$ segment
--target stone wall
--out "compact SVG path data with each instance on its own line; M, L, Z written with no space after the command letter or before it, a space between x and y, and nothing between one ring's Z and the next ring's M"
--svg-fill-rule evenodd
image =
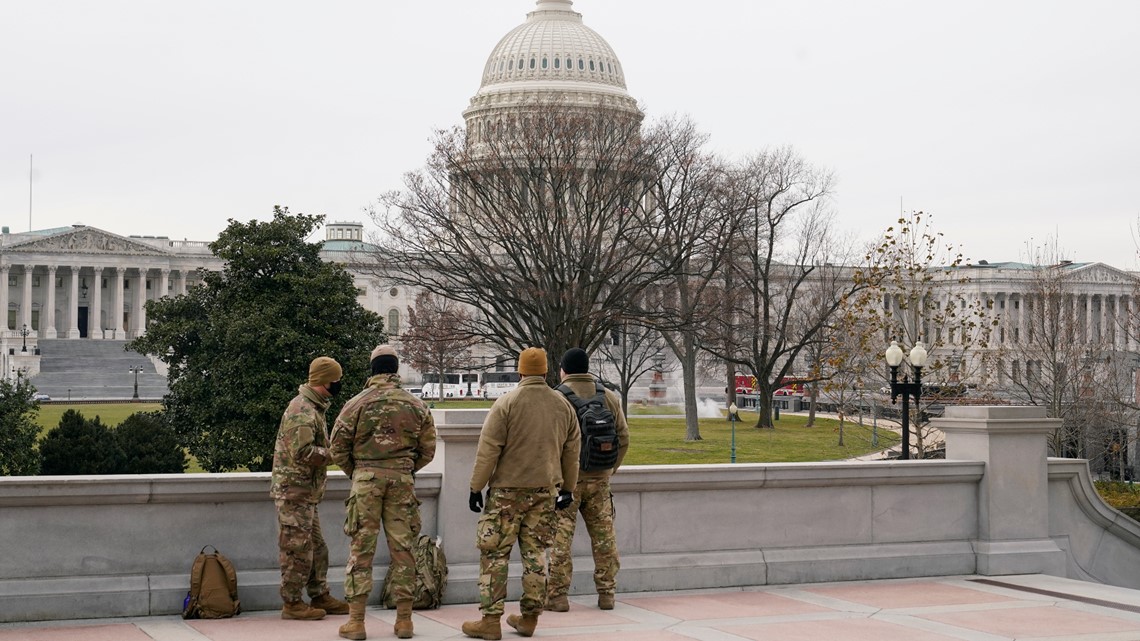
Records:
M1140 580L1126 570L1140 564L1140 526L1102 503L1092 489L1086 462L1045 458L1044 435L1054 426L1033 408L950 408L937 427L947 433L948 460L624 467L613 482L622 565L619 592L945 575L1043 573L1140 588ZM187 588L190 563L203 545L212 544L228 556L238 569L240 595L246 610L279 608L275 522L267 474L0 478L0 621L125 616L178 613ZM484 410L449 410L436 412L442 445L436 461L416 476L426 534L441 535L449 563L448 603L476 602L478 562L475 540L476 515L467 510L468 482ZM332 472L320 515L330 550L330 582L340 595L348 540L340 533L349 480ZM582 525L575 546L575 594L592 592L592 561ZM520 568L513 564L509 598L518 598ZM388 557L380 545L375 573L382 580Z

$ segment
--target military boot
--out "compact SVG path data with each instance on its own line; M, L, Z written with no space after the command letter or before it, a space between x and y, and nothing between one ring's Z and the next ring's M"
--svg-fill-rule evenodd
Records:
M366 632L364 623L366 604L366 597L358 596L349 600L348 604L349 610L349 621L345 624L339 627L339 636L343 638L355 641L360 641L366 639Z
M349 613L349 607L348 603L338 600L329 593L326 592L311 600L311 607L322 609L328 614L341 615Z
M397 615L394 627L394 632L398 638L405 639L413 637L412 606L412 601L409 600L405 601L399 601L396 603L397 609Z
M500 621L500 615L483 615L482 619L478 621L470 621L462 623L462 632L469 637L491 641L494 640L502 640L502 635Z
M297 601L285 602L281 614L282 619L301 620L319 620L324 618L326 614L325 610L312 607L299 599Z
M548 597L545 606L546 610L557 612L567 612L570 606L569 605L568 596L563 595L556 597Z
M537 626L538 615L532 614L512 615L508 616L507 622L509 626L515 629L520 636L527 637L532 636Z
M612 610L615 606L615 597L613 593L599 593L598 598L598 608L604 610Z

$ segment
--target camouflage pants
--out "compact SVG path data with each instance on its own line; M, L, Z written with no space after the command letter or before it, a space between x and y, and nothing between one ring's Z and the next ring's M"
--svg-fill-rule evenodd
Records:
M620 567L614 524L614 504L608 476L600 478L580 478L574 490L574 502L564 510L556 511L555 538L550 554L548 595L552 598L567 595L572 581L573 563L571 548L577 521L577 515L580 510L590 539L595 566L594 579L597 594L613 594L616 589L616 576Z
M413 476L397 470L372 469L354 471L351 493L346 500L345 534L351 537L344 590L346 598L351 599L360 596L367 598L373 587L373 562L379 534L382 526L386 537L392 569L390 590L397 601L413 599L415 583L415 564L412 548L420 533L421 523L418 500L416 496Z
M317 505L313 503L276 499L279 542L279 562L281 569L281 596L286 603L301 600L303 589L312 598L328 591L327 577L328 563L328 549L322 535Z
M477 530L477 546L480 551L480 568L479 587L481 612L486 615L502 616L506 597L509 559L514 543L518 541L523 567L521 609L522 614L541 614L546 600L546 550L553 541L554 497L551 491L545 488L492 488L489 493L486 509L479 519Z

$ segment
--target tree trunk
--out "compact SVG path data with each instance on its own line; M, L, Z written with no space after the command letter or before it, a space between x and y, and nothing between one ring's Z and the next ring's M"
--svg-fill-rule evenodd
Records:
M686 441L693 441L702 440L699 427L697 408L696 373L696 349L691 334L686 334L682 341L682 348L683 354L678 355L681 363L684 392L684 402L686 425Z
M772 415L773 409L773 399L770 391L762 388L757 390L759 394L757 410L759 415L755 428L774 428L774 424Z
M818 388L817 384L813 384L810 386L809 397L809 412L805 427L814 427L816 414L816 403L818 396ZM840 423L840 445L842 445L842 420Z
M726 407L733 405L736 401L736 372L735 365L730 362L727 363L726 394Z

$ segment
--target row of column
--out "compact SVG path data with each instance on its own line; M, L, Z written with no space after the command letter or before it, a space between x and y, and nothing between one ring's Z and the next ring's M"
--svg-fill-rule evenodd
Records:
M1098 343L1120 350L1136 350L1140 345L1135 329L1137 325L1134 319L1138 311L1134 296L1115 294L1075 294L1061 295L1057 303L1061 307L1050 313L1048 319L1055 327L1030 328L1029 320L1046 318L1041 306L1050 303L1045 297L1029 294L998 294L987 295L998 303L998 312L1005 318L1004 327L1008 330L1004 338L999 337L999 342L1010 344L1029 341L1031 331L1049 330L1067 333L1072 340L1082 344ZM1010 334L1015 327L1017 331L1016 336ZM1004 301L1005 309L1000 309L1000 303Z
M172 271L177 271L172 294L177 295L184 294L187 286L187 270L173 270L166 268L148 268L63 266L70 271L67 286L69 292L65 317L68 325L64 338L80 339L79 309L85 306L88 310L87 320L88 338L129 339L145 334L146 321L144 303L147 298L146 276L151 269L157 269L159 273L157 298L166 295ZM8 327L10 265L0 265L0 331L21 329L24 325L33 330L33 286L34 266L23 266L23 278L15 327ZM46 265L46 286L41 286L39 325L31 335L46 338L57 338L60 334L55 322L57 265ZM137 269L137 275L130 317L135 320L133 333L123 327L127 269ZM102 320L102 275L108 271L114 274L109 284L110 298L106 328ZM83 297L80 292L84 269L92 275L91 286L84 285Z

